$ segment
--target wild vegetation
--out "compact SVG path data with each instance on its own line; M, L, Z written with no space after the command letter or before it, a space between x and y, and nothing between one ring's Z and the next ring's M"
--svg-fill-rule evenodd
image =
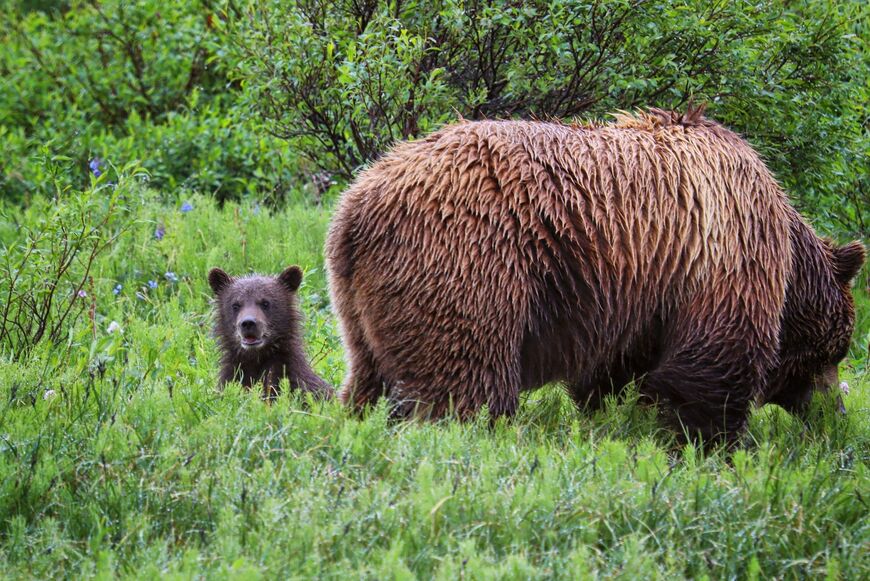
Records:
M358 419L333 402L319 403L287 392L271 406L237 387L217 392L218 350L212 338L207 270L275 273L292 263L306 271L300 293L309 353L316 370L333 385L341 383L345 364L323 272L323 241L335 196L358 168L398 139L414 138L454 118L601 116L612 109L708 102L710 115L741 131L763 152L790 195L821 233L843 241L868 235L867 8L862 2L691 2L623 0L592 2L319 2L0 1L0 256L0 575L11 577L442 577L805 578L858 579L870 576L870 438L868 348L870 321L867 268L855 283L858 325L841 373L847 415L820 398L805 422L770 405L755 412L744 447L734 452L682 447L630 390L599 413L579 413L555 385L527 397L513 422L392 423L384 406Z

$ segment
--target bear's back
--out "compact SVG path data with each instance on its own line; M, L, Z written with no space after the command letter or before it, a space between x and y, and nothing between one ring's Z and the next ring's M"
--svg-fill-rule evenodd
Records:
M465 122L447 127L420 141L402 143L363 173L343 198L335 218L353 212L355 227L373 255L384 257L397 247L409 249L409 260L447 236L460 237L484 224L500 234L503 243L514 245L527 274L571 272L612 295L660 294L676 282L682 291L715 282L714 278L745 271L748 266L761 264L784 282L783 262L789 260L788 227L791 209L781 189L753 149L737 135L711 121L670 118L663 112L620 117L614 125L581 125L520 121ZM475 234L467 235L468 244L479 243Z

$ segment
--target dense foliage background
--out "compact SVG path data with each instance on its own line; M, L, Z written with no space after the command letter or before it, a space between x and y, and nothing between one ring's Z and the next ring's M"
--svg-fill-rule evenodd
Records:
M211 338L207 270L277 272L293 262L306 270L300 294L309 352L316 370L336 386L344 375L344 360L323 272L323 239L334 199L356 172L397 140L415 138L457 118L603 118L613 110L707 103L708 114L742 133L762 152L790 195L821 233L841 240L867 236L870 225L870 139L868 133L870 9L862 1L574 0L538 1L216 0L0 0L0 400L0 577L113 576L145 577L514 578L601 576L630 578L868 578L869 572L870 397L867 352L870 330L866 267L855 283L858 318L853 344L841 367L847 416L835 414L832 400L818 399L806 423L770 405L752 415L746 447L734 453L679 447L650 409L636 405L633 387L595 414L580 414L555 387L530 395L514 422L390 423L383 405L364 418L350 418L336 402L317 404L287 393L272 407L236 388L216 393L217 351Z
M691 101L707 103L710 115L742 133L761 150L790 194L826 229L866 236L870 217L868 173L868 41L870 10L864 2L823 0L733 2L656 0L460 1L286 0L161 2L154 0L29 2L4 0L0 60L0 140L7 154L0 164L0 192L8 199L25 199L46 184L33 157L44 145L75 162L79 185L86 180L87 162L95 157L119 166L138 160L149 173L153 187L164 191L195 190L224 200L250 196L279 203L289 198L318 199L334 182L340 185L397 139L414 138L458 117L601 117L614 110L650 106L681 108Z

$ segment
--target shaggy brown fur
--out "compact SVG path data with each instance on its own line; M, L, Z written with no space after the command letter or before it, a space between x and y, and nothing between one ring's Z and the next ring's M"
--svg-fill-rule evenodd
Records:
M578 405L594 405L638 376L642 393L667 403L690 432L710 439L740 433L752 402L778 401L796 410L845 352L855 319L848 284L863 261L860 243L838 248L822 243L795 211L755 151L740 137L693 110L684 115L654 109L635 116L620 114L614 124L597 126L515 121L468 122L450 126L420 141L403 143L361 175L341 199L326 242L331 293L342 327L351 370L340 397L357 411L386 393L399 415L442 416L451 410L464 419L486 404L494 416L515 413L520 391L562 381Z
M223 353L219 383L221 387L228 381L239 381L246 389L262 382L264 399L272 399L278 395L280 379L287 378L291 388L309 391L322 398L332 397L332 390L310 367L305 356L300 328L300 316L296 303L295 294L302 280L302 272L298 267L293 266L284 270L278 277L258 276L235 278L216 268L209 272L209 282L215 294L216 334Z

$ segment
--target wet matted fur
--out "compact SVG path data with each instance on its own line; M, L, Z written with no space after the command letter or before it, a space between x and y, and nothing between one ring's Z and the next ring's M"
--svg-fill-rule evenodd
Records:
M640 377L640 392L666 404L690 432L711 439L738 434L753 403L775 401L798 410L814 388L828 388L831 368L844 356L855 321L849 282L863 263L864 247L856 243L839 248L819 239L793 208L757 153L742 138L694 110L684 114L654 110L619 116L614 124L584 125L518 121L464 122L444 128L422 140L400 144L361 175L343 196L333 218L326 245L331 294L351 367L340 397L357 411L386 394L398 415L469 417L486 404L494 416L514 414L520 391L562 381L578 405L599 405L605 395Z

